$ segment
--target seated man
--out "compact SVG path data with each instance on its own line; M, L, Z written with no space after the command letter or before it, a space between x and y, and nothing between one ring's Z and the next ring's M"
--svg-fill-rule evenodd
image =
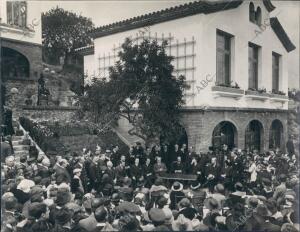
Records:
M172 173L182 173L180 174L184 173L184 165L183 165L181 156L178 156L176 161L173 162L172 167Z
M157 158L157 162L158 163L154 164L154 168L153 166L155 174L158 175L161 173L165 173L167 170L167 168L165 164L161 161L161 157L158 156Z

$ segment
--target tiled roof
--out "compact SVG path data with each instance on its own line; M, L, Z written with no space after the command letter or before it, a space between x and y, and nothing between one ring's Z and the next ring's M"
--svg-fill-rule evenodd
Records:
M96 38L101 37L112 34L125 31L142 27L148 26L167 21L189 16L202 13L207 14L227 10L236 8L242 4L243 0L221 1L211 1L204 0L200 1L196 1L173 7L147 14L114 23L96 28L90 32L92 37Z
M75 52L79 53L83 55L87 55L94 54L94 46L93 44L91 45L87 45L89 46L82 47L75 49Z
M294 44L292 42L282 26L279 21L277 17L274 17L270 18L270 24L273 30L285 48L288 52L289 52L295 49L296 48Z

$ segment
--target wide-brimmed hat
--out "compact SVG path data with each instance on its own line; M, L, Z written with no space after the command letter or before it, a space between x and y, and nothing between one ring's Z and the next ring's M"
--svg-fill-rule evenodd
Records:
M119 212L137 213L140 213L141 211L139 207L134 203L132 202L125 201L121 203L120 203L118 207L117 208Z
M171 188L172 191L181 191L183 189L183 185L179 182L178 181L174 182Z
M246 203L247 205L253 208L257 207L257 206L259 202L259 200L255 197L249 197L248 199L247 197Z
M158 208L151 208L148 213L149 219L153 222L158 222L156 223L163 222L161 223L165 222L165 215L163 210Z
M190 186L191 189L194 190L195 190L201 187L201 183L197 181L192 181L191 185Z
M191 205L191 203L189 199L188 198L185 198L181 199L179 203L178 203L180 207L185 208L186 207L190 207Z
M205 207L211 210L216 210L220 209L220 205L218 201L214 198L210 197L210 198L205 199L204 203Z
M35 186L35 184L32 180L26 179L24 179L18 184L17 189L18 189L24 192L25 193L29 193L31 189L31 187Z

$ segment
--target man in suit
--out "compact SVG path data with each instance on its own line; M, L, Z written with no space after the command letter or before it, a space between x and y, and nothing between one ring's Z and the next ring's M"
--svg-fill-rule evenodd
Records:
M5 137L4 141L1 141L1 162L4 162L6 158L7 157L13 154L13 151L11 145L10 145L8 140Z
M88 217L79 221L79 226L89 232L94 232L97 226L97 222L98 223L95 217L95 212L97 208L104 204L104 201L102 199L98 198L93 198L91 202L92 212Z
M153 168L153 164L152 166L151 161L149 157L146 159L146 163L143 166L143 173L145 181L145 187L150 188L152 186L154 177Z
M206 175L207 181L207 185L211 193L213 190L215 185L217 184L219 176L219 166L217 164L217 159L216 157L212 157L211 159L211 163L207 165L205 173Z
M157 158L157 162L158 163L154 164L154 171L156 175L159 175L161 173L165 173L167 170L167 168L165 164L163 162L162 164L161 157L158 156Z
M182 164L182 160L181 156L178 156L176 161L174 163L173 161L172 168L172 173L182 173L180 174L184 173L184 169L185 169L183 162Z

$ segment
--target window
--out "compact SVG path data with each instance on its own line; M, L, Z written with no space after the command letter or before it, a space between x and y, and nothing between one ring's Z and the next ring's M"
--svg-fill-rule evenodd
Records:
M249 5L249 21L258 25L259 27L261 24L261 7L260 9L259 5L255 11L255 7L253 3L251 2Z
M253 89L257 90L258 88L258 52L259 48L257 45L250 43L249 42L248 51L248 69L249 81L248 85L249 89Z
M7 4L7 23L13 25L19 26L22 27L26 27L26 22L27 6L25 1L8 1Z
M257 9L255 13L255 20L256 24L260 26L261 24L261 8L259 7L257 7Z
M279 90L279 71L280 57L282 57L278 54L273 52L272 55L272 89L274 93L274 91L278 92Z
M253 3L251 2L249 5L249 18L250 22L256 23L255 22L255 8Z
M232 36L224 32L218 31L217 32L217 58L216 62L217 76L217 85L227 85L229 86L231 82L230 74L231 70L230 71L231 61L231 38Z

